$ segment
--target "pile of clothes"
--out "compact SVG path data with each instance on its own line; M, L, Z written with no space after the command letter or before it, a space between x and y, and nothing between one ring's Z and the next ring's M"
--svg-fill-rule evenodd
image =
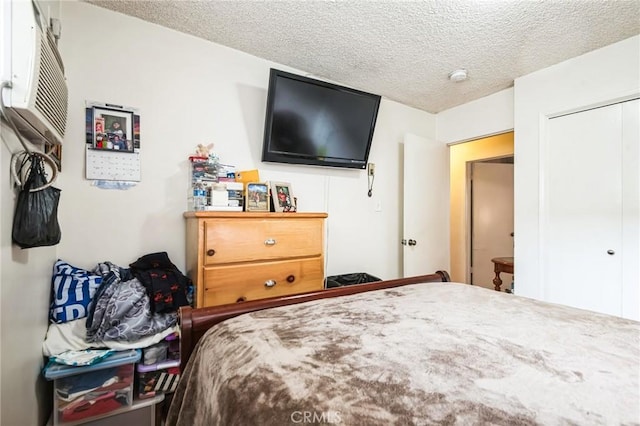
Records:
M50 358L42 373L49 380L56 380L54 393L57 422L83 421L131 404L134 385L134 363L140 359L140 349L144 349L150 361L159 361L170 345L168 335L177 343L177 312L180 306L190 305L193 292L192 282L171 261L165 251L142 256L125 269L108 261L99 263L92 271L81 269L61 260L56 261L53 270L50 315L51 321L43 347L44 355ZM180 373L173 375L177 382ZM118 365L122 360L123 356L126 364ZM179 359L179 350L173 351Z
M84 349L77 339L78 322L82 319L86 332L81 336L87 347L106 347L120 350L136 347L135 342L143 342L140 347L147 346L152 335L157 342L161 333L167 334L177 325L177 309L191 303L193 288L192 282L170 260L166 251L144 255L125 268L108 261L99 263L92 271L87 271L59 260L54 265L52 281L52 299L50 311L51 326L47 338L52 337L49 345L45 342L45 356L56 355L65 344L70 351Z
M82 374L61 379L59 385L55 390L59 405L58 412L58 420L64 422L72 422L106 413L130 404L130 394L133 377L130 364L94 371L89 374Z
M94 272L102 277L102 283L96 292L90 305L87 320L87 342L93 342L107 340L137 340L145 336L155 334L176 324L177 320L176 312L178 308L189 304L188 291L191 281L179 271L170 260L166 252L145 255L130 265L129 269L121 268L109 262L99 263Z

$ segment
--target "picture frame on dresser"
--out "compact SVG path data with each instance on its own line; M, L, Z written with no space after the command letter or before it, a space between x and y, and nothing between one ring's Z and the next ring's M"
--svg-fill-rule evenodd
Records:
M269 212L269 187L267 183L259 182L249 182L247 184L245 208L246 211L265 212Z
M291 186L291 184L287 182L276 182L273 181L269 182L270 194L273 204L275 212L296 212L296 205L295 200Z

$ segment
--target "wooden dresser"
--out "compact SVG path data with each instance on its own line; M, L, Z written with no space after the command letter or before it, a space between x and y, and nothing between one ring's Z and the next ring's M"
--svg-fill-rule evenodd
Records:
M199 211L185 213L186 223L186 256L187 272L195 286L195 307L205 307L317 290L324 288L324 223L327 213L278 213Z

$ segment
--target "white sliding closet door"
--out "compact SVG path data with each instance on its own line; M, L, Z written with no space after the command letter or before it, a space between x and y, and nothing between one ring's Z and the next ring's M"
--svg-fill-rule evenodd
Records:
M547 144L543 148L543 167L545 171L541 197L543 217L542 260L545 300L614 315L623 316L623 287L628 296L630 290L622 281L634 278L623 271L623 259L627 259L633 242L623 237L629 221L624 219L629 210L629 186L622 181L635 178L637 189L637 157L635 171L629 170L629 141L623 140L624 131L623 113L629 104L637 106L638 100L557 117L549 120ZM639 123L636 116L635 127ZM637 282L631 286L638 288Z
M622 278L623 282L622 295L622 316L628 318L640 321L640 100L623 103L623 145L622 149L623 161L623 174L622 178L623 186L623 210L622 214L623 228Z

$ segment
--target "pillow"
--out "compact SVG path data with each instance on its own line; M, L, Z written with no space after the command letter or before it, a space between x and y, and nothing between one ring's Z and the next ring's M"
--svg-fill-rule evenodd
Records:
M52 299L50 311L50 318L52 322L61 323L85 317L87 316L87 308L97 289L100 285L102 281L102 277L85 270L75 267L59 259L54 265L53 269L52 284Z

